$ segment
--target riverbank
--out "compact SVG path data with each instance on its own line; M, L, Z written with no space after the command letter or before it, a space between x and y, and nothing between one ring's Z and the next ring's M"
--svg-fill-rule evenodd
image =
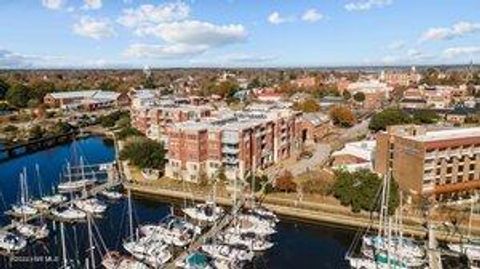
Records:
M320 224L328 224L356 229L377 229L377 218L370 218L368 214L345 213L343 210L335 212L335 209L329 205L317 205L316 209L310 208L305 208L305 204L292 202L280 201L277 199L268 197L263 201L262 205L278 214L282 217L299 220L304 222ZM174 200L180 203L183 200L199 202L203 202L209 199L209 195L201 195L198 193L186 192L179 190L168 189L150 185L131 182L124 185L126 188L131 190L134 195L144 198L165 201L165 199ZM408 234L420 238L425 238L427 234L427 229L423 226L424 221L420 219L406 216L404 219L404 234ZM458 233L453 235L447 231L442 231L443 223L439 222L434 222L432 227L437 227L436 234L438 240L448 242L459 242L462 238ZM232 201L230 197L217 197L216 202L225 206L232 206ZM480 227L472 227L472 234L480 234ZM459 230L465 230L468 228L460 225Z

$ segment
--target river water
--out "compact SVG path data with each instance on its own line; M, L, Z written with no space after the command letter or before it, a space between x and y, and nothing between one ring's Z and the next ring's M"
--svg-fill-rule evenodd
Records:
M278 233L271 238L276 243L275 247L258 257L253 265L254 268L293 268L297 269L306 268L347 268L344 260L344 256L354 236L354 231L323 225L314 225L286 219L282 219L278 226ZM52 186L58 184L59 173L74 152L72 144L66 144L6 161L0 162L0 185L1 197L0 201L3 211L19 200L19 174L23 168L27 167L29 190L32 196L37 196L41 188L43 193L49 192ZM58 223L48 222L51 232L48 240L40 241L30 244L27 250L13 258L2 256L0 260L0 268L59 268L61 264L60 232ZM109 208L103 218L95 219L94 226L95 233L97 264L101 258L99 252L104 252L104 245L111 250L115 249L120 250L122 239L126 237L128 229L126 200L113 203L109 203ZM99 137L92 137L76 142L76 147L89 164L108 162L114 158L114 151L113 146L110 142ZM79 263L83 262L87 256L88 241L86 224L80 223L73 225L66 225L66 243L68 251L68 258ZM150 201L134 198L133 203L135 223L157 222L168 214L171 206L168 202ZM9 223L9 218L1 213L0 222L3 226ZM40 168L41 180L36 176L35 167L37 163Z

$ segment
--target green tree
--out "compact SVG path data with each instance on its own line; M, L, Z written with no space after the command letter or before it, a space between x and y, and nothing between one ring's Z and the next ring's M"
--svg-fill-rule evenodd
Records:
M380 193L382 187L383 181L378 175L368 170L360 170L355 172L339 171L335 172L336 181L333 187L334 196L340 201L342 205L350 206L353 212L359 212L363 210L371 212L374 211L379 211L380 201L378 193ZM399 205L399 196L398 185L392 178L390 181L389 208L389 213L392 214Z
M413 112L413 122L419 124L429 124L436 123L439 119L440 118L436 112L432 110L417 110Z
M10 104L16 107L25 108L28 104L28 102L31 98L31 91L26 85L20 84L15 84L11 87L10 87L5 96L5 98L8 102Z
M395 108L389 108L375 114L371 119L369 125L369 129L376 131L382 130L386 130L387 126L403 124L407 124L412 122L410 115L399 109Z
M363 92L358 92L353 95L353 99L358 102L362 102L365 101L366 96L365 95Z
M29 139L39 139L43 137L46 133L45 129L39 125L33 125L29 130Z
M166 151L163 144L146 138L140 137L135 137L126 143L125 147L121 150L120 155L121 160L129 160L131 164L135 165L142 169L147 168L152 169L163 170L166 161L165 156Z
M345 90L343 93L343 96L344 100L350 100L351 98L352 97L350 92Z

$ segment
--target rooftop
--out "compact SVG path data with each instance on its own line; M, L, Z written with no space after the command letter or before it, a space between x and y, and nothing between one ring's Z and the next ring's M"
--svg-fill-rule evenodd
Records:
M473 128L461 128L448 130L434 131L430 131L423 135L415 136L410 136L411 139L422 142L429 142L445 140L457 139L461 138L480 137L480 127Z

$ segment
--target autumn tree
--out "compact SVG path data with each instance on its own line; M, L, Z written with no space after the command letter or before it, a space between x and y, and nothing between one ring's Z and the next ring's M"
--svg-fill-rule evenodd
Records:
M330 111L330 117L334 124L343 127L349 127L353 126L356 122L356 118L352 111L346 106L340 105L338 105L333 107Z
M297 188L297 184L293 181L293 175L288 171L284 171L277 179L276 177L276 182L275 189L279 191L286 192L295 192Z
M297 110L299 110L303 112L308 113L316 112L320 110L320 106L316 100L312 98L309 98L301 102L298 102L294 103L293 108Z

